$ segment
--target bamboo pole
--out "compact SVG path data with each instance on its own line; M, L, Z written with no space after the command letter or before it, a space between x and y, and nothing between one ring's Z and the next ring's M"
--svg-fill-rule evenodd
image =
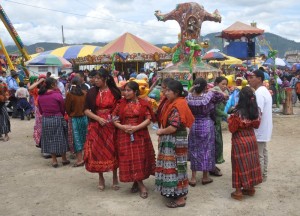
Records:
M14 67L10 58L4 45L2 41L2 39L0 39L0 45L2 48L2 50L5 56L10 69L11 70L15 70L15 67Z

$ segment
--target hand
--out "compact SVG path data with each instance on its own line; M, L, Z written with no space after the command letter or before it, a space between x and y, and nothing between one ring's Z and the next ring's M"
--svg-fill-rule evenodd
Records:
M158 129L156 132L156 133L158 136L163 135L163 129Z
M136 126L130 126L129 130L131 134L132 133L136 133L134 132L138 131L138 127Z
M225 99L227 100L229 97L229 95L225 93L223 93Z
M100 117L97 119L97 120L101 126L103 126L108 122L106 120Z
M37 81L39 81L39 83L43 82L45 79L46 78L41 78Z
M120 129L124 131L126 133L130 133L130 131L129 130L131 126L129 125L121 125Z

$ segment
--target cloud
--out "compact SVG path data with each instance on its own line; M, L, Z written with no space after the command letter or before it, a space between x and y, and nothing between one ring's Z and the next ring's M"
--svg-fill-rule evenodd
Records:
M108 42L116 38L126 32L132 33L152 43L173 43L177 41L177 35L180 29L176 21L158 22L154 15L154 10L160 10L164 13L168 12L174 9L177 4L186 1L162 0L143 1L133 0L92 0L88 1L82 0L54 0L50 3L46 0L33 0L29 1L21 0L14 0L22 4L16 4L9 1L3 1L2 5L25 44L31 44L39 42L61 42L61 26L64 26L66 42L71 43L98 42ZM242 0L227 0L226 2L222 1L210 1L203 3L205 10L212 13L216 8L220 11L222 18L222 23L204 22L202 26L202 35L215 32L219 32L226 28L235 22L240 21L249 24L254 21L257 22L258 27L263 29L267 32L274 33L286 38L300 42L298 31L300 23L300 17L298 10L300 7L298 0L288 0L284 1L274 0L265 1L257 0L250 1ZM1 37L6 45L13 44L13 42L3 25L0 25Z

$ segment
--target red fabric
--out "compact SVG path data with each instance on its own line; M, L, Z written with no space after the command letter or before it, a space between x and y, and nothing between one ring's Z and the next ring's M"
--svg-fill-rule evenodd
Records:
M155 153L147 127L138 131L133 134L134 138L133 142L130 141L130 135L121 130L117 130L118 156L119 154L119 177L121 182L130 182L143 180L154 174L155 170ZM120 110L124 110L122 118L120 118L122 125L130 125L134 126L139 124L140 120L140 116L142 116L144 120L147 119L151 119L151 115L152 109L142 102L144 100L140 100L134 103L128 102L119 103L113 113L114 116L119 116Z
M29 95L33 96L34 100L35 107L36 106L38 106L38 93L39 89L36 87L28 92L31 94Z
M8 100L9 96L8 88L6 83L2 82L0 84L0 102L4 102Z
M108 123L102 127L97 121L90 121L88 127L88 133L86 138L86 142L84 146L84 158L86 169L91 172L106 172L114 170L118 168L117 152L115 138L115 128L112 123ZM95 106L97 115L105 119L110 119L112 111L116 103L116 101L113 95L110 90L108 90L103 92L99 92L95 100L96 101Z
M141 106L140 113L138 121L138 123L142 123L145 119L145 112L149 112L150 116L152 117L148 118L153 122L157 121L156 120L156 118L153 112L151 105L148 101L144 100L145 99L138 98L139 103ZM119 107L119 111L118 115L121 121L123 121L126 116L125 117L126 108L125 108L128 103L129 103L125 98L121 98L123 99L119 100L120 105Z
M167 106L168 99L165 97L164 97L159 104L156 114L157 120L159 126L160 128L161 124L162 112L163 114Z
M249 189L262 182L262 177L259 159L259 155L257 143L254 131L254 128L258 127L260 122L259 118L253 121L241 119L237 114L233 114L228 118L229 129L232 133L232 149L231 153L232 169L232 188L242 188Z

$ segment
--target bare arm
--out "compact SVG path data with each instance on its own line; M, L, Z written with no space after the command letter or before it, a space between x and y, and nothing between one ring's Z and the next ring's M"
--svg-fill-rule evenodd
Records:
M161 135L173 134L174 133L177 131L177 128L173 126L169 125L171 126L169 126L166 128L157 130L156 134L160 136Z
M107 122L106 120L98 116L91 111L92 110L87 109L84 111L85 115L94 120L100 123L102 126L106 124Z
M120 124L120 122L116 121L115 120L114 124L118 129L122 130L127 133L133 133L144 128L148 126L151 122L149 119L144 120L141 124L140 122L140 124L135 126L125 125Z
M36 87L46 79L43 78L39 79L39 80L28 87L28 90L31 90L35 88Z

